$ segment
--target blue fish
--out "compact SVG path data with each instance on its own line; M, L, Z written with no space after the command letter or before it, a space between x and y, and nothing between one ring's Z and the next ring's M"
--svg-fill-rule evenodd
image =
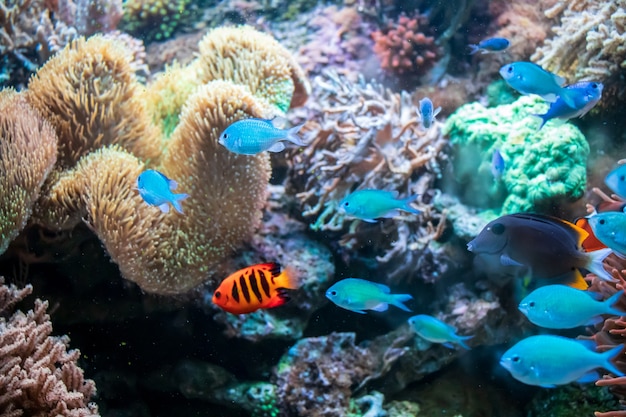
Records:
M420 211L410 206L410 203L416 199L417 195L410 196L404 199L395 199L395 193L388 191L367 189L365 190L359 190L352 193L346 197L340 202L339 209L352 216L367 222L374 223L376 218L392 218L398 215L398 210L402 210L415 214L420 214Z
M419 114L422 124L425 129L429 129L432 125L435 120L435 118L439 113L441 111L441 107L434 109L434 106L432 102L429 98L425 97L419 101Z
M557 118L565 120L583 116L596 105L601 98L603 88L603 84L598 82L590 82L586 81L570 85L564 88L572 92L572 97L575 107L569 107L561 97L551 104L547 112L543 114L533 114L542 119L540 130L546 122L554 118Z
M500 149L495 149L492 155L491 168L491 172L493 176L498 181L502 176L505 170L505 162L499 150Z
M388 286L356 278L347 278L336 283L327 290L326 297L339 307L361 314L365 314L364 310L387 311L389 303L405 311L410 312L411 310L402 303L413 298L410 294L391 294L390 289Z
M588 216L587 220L592 230L595 237L602 243L619 255L626 258L626 213L615 211L609 211L605 212L597 213Z
M547 71L535 64L530 62L515 62L504 65L500 70L500 74L508 85L520 93L525 95L532 94L538 95L547 101L555 102L560 96L565 104L573 108L576 108L574 97L576 93L575 90L568 90L562 86L565 84L565 79Z
M524 298L517 308L534 324L545 328L558 329L568 329L586 325L597 324L603 320L601 316L605 314L619 316L626 315L626 313L612 307L622 295L622 291L619 291L605 301L601 301L600 294L581 290L562 285L548 285L536 289Z
M219 143L233 153L249 155L254 155L264 151L275 152L279 152L285 149L285 145L282 141L288 141L300 146L306 145L297 134L304 124L302 124L289 129L280 129L275 127L271 120L253 118L249 118L235 122L227 127L222 133L219 138Z
M480 51L483 54L502 51L508 48L510 44L509 40L505 38L492 38L481 41L477 44L472 44L468 46L472 49L469 54L472 55Z
M456 334L457 328L447 324L440 320L428 315L417 315L408 319L408 322L419 336L433 343L440 343L449 348L453 348L452 343L456 343L466 349L470 349L465 342L467 340L472 338L474 336L460 336Z
M514 378L526 384L549 388L577 381L581 383L594 382L601 377L594 369L603 368L617 376L625 376L610 361L621 353L624 347L622 344L602 353L595 352L595 344L591 341L576 340L558 336L548 335L530 336L520 341L504 353L501 359L500 364L511 373Z
M181 205L181 201L190 196L184 193L178 194L171 193L178 187L176 181L169 179L163 174L155 170L146 170L139 175L137 179L137 188L141 196L147 204L154 206L158 206L163 213L169 212L169 204L171 204L178 212L182 214L183 210Z
M624 199L626 199L626 163L622 163L608 174L605 179L605 183L615 194Z

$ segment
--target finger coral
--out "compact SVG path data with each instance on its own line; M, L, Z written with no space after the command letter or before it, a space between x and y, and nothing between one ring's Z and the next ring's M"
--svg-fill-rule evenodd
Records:
M59 165L66 167L71 166L82 156L93 150L107 145L118 144L135 155L144 159L156 159L160 152L159 146L160 130L153 125L141 96L141 87L136 79L128 51L119 44L98 35L85 40L81 38L73 42L47 62L32 79L26 93L29 102L49 120L55 128L59 139Z
M233 28L228 26L212 30L201 41L199 45L199 59L198 64L200 81L204 83L213 80L230 80L236 84L247 86L253 94L274 106L283 114L291 107L301 106L307 99L310 88L303 71L289 52L272 37L247 26Z
M49 315L45 313L49 303L36 299L34 308L25 314L20 311L11 313L12 306L32 292L32 287L28 286L19 291L15 286L4 286L4 279L0 277L0 413L4 416L31 416L40 417L60 415L78 417L99 415L97 406L89 401L95 393L95 385L93 381L84 379L83 372L76 363L81 353L77 350L66 351L70 340L67 336L57 337L51 336L52 326Z
M0 201L0 254L6 250L10 241L14 239L24 227L31 214L33 206L39 195L41 186L56 162L57 140L53 127L35 110L27 103L23 95L10 90L2 90L0 94L0 193L2 197Z

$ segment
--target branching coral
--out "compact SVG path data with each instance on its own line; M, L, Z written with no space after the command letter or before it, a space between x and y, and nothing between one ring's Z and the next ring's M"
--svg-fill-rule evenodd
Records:
M426 132L419 129L415 109L408 94L394 94L375 84L353 83L332 73L326 73L315 80L313 95L315 99L303 110L294 114L309 122L307 126L312 143L293 157L290 185L303 205L303 216L317 218L311 227L315 230L344 231L343 241L349 248L358 249L367 242L367 246L375 248L381 262L397 262L402 265L402 273L413 270L417 264L412 256L420 257L431 240L438 237L443 226L441 214L433 211L426 206L424 213L417 218L406 216L372 225L348 218L338 210L338 202L355 189L380 189L420 195L418 200L423 206L428 203L429 191L439 173L439 163L445 159L442 151L447 142L439 135L439 123Z
M151 122L141 97L141 88L135 77L128 50L109 40L96 35L88 40L78 39L46 63L30 82L27 97L30 103L42 113L54 126L59 138L59 164L64 167L72 166L80 157L97 148L113 144L118 144L139 157L146 159L155 159L159 154L159 131Z
M0 201L0 254L6 250L10 241L14 239L23 228L31 214L32 208L39 195L41 186L56 162L57 140L53 127L36 111L28 104L23 96L11 90L0 91L0 193L2 197Z
M46 311L49 303L36 300L34 309L25 314L20 311L11 314L12 306L32 292L32 287L28 286L21 290L4 285L4 279L0 278L0 413L4 416L21 416L50 417L59 415L73 417L94 416L98 415L97 405L88 402L95 393L94 381L84 379L83 372L76 363L81 353L77 350L66 351L70 340L67 336L59 337L51 336L52 326Z
M428 36L428 17L419 14L413 17L400 16L397 22L393 22L388 28L371 33L375 43L373 49L380 59L382 68L392 73L403 76L424 75L434 64L441 54L433 36Z

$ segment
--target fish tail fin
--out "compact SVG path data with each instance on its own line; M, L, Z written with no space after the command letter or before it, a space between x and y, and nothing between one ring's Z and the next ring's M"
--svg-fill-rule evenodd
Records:
M389 303L403 310L409 312L413 312L408 307L403 304L403 303L412 299L414 298L409 294L392 294L390 298L390 302Z
M601 354L603 360L602 367L610 372L616 376L621 377L625 376L623 372L616 368L616 366L610 361L621 355L624 348L624 344L621 344L609 350L602 353Z
M613 307L620 299L623 294L623 290L618 290L618 291L602 303L605 305L605 314L610 314L620 316L626 315L626 312L617 309Z
M182 193L180 194L174 194L173 197L172 204L176 210L177 211L182 214L184 214L182 208L181 201L189 197L189 194Z
M419 214L422 212L421 211L411 206L410 203L414 202L417 198L420 195L416 194L408 197L402 200L402 204L401 209L407 212L415 214Z
M480 49L478 46L479 45L471 44L467 46L472 50L470 50L469 55L473 55L477 53Z
M306 144L298 134L300 130L304 125L304 123L291 128L287 131L287 134L285 138L285 139L299 146L305 146Z
M589 271L593 273L601 279L605 281L609 281L611 282L615 280L608 271L604 270L603 261L613 251L609 248L605 248L594 251L588 253L590 259L587 266L585 266Z
M541 119L541 123L538 129L539 130L543 129L542 128L549 119L547 116L547 112L546 114L533 114L531 115Z
M560 95L560 96L568 107L575 109L576 107L575 98L576 90L569 89L565 88L561 88Z
M278 287L290 289L297 289L302 285L299 278L294 268L288 266L282 270L281 274L276 278L276 283Z
M467 335L469 336L458 336L457 343L465 349L467 350L471 350L471 348L464 342L471 339L475 336L471 335Z

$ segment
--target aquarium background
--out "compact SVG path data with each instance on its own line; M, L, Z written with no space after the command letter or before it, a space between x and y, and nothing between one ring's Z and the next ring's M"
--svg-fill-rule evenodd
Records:
M622 344L626 325L621 317L607 315L593 324L565 330L540 329L517 309L521 299L540 284L525 268L474 255L466 247L491 220L514 213L544 214L572 222L596 210L622 211L625 196L605 185L605 178L624 159L626 34L626 1L574 0L327 1L93 0L3 0L0 4L0 252L0 414L4 416L364 416L368 417L449 416L626 416L624 380L601 369L598 382L545 388L521 383L498 363L506 350L528 336L550 334L592 340L601 352ZM583 116L540 123L551 104L537 95L521 95L500 76L502 66L519 61L534 63L564 78L567 85L587 81L604 84L601 100ZM217 288L237 270L265 262L277 262L296 276L300 287L289 291L287 304L246 314L231 314L211 300ZM301 125L298 134L306 145L286 144L286 151L244 155L230 152L218 140L228 125L251 118L268 119L280 130ZM391 294L410 294L406 310L386 303L385 292L361 296L365 311L331 301L326 291L348 277L390 286ZM136 178L149 168L177 181L176 193L187 193L182 212L163 212L143 199ZM341 204L353 191L373 189L404 200L412 207L368 221L345 211ZM603 261L611 283L583 270L591 290L605 299L626 287L626 262L614 253ZM453 327L470 349L422 338L407 319L418 314L430 315ZM472 46L496 37L509 40L508 49L472 52ZM433 117L425 115L424 98L441 110ZM612 363L626 373L626 359L621 352ZM557 262L548 253L540 263ZM624 298L615 307L626 309Z

